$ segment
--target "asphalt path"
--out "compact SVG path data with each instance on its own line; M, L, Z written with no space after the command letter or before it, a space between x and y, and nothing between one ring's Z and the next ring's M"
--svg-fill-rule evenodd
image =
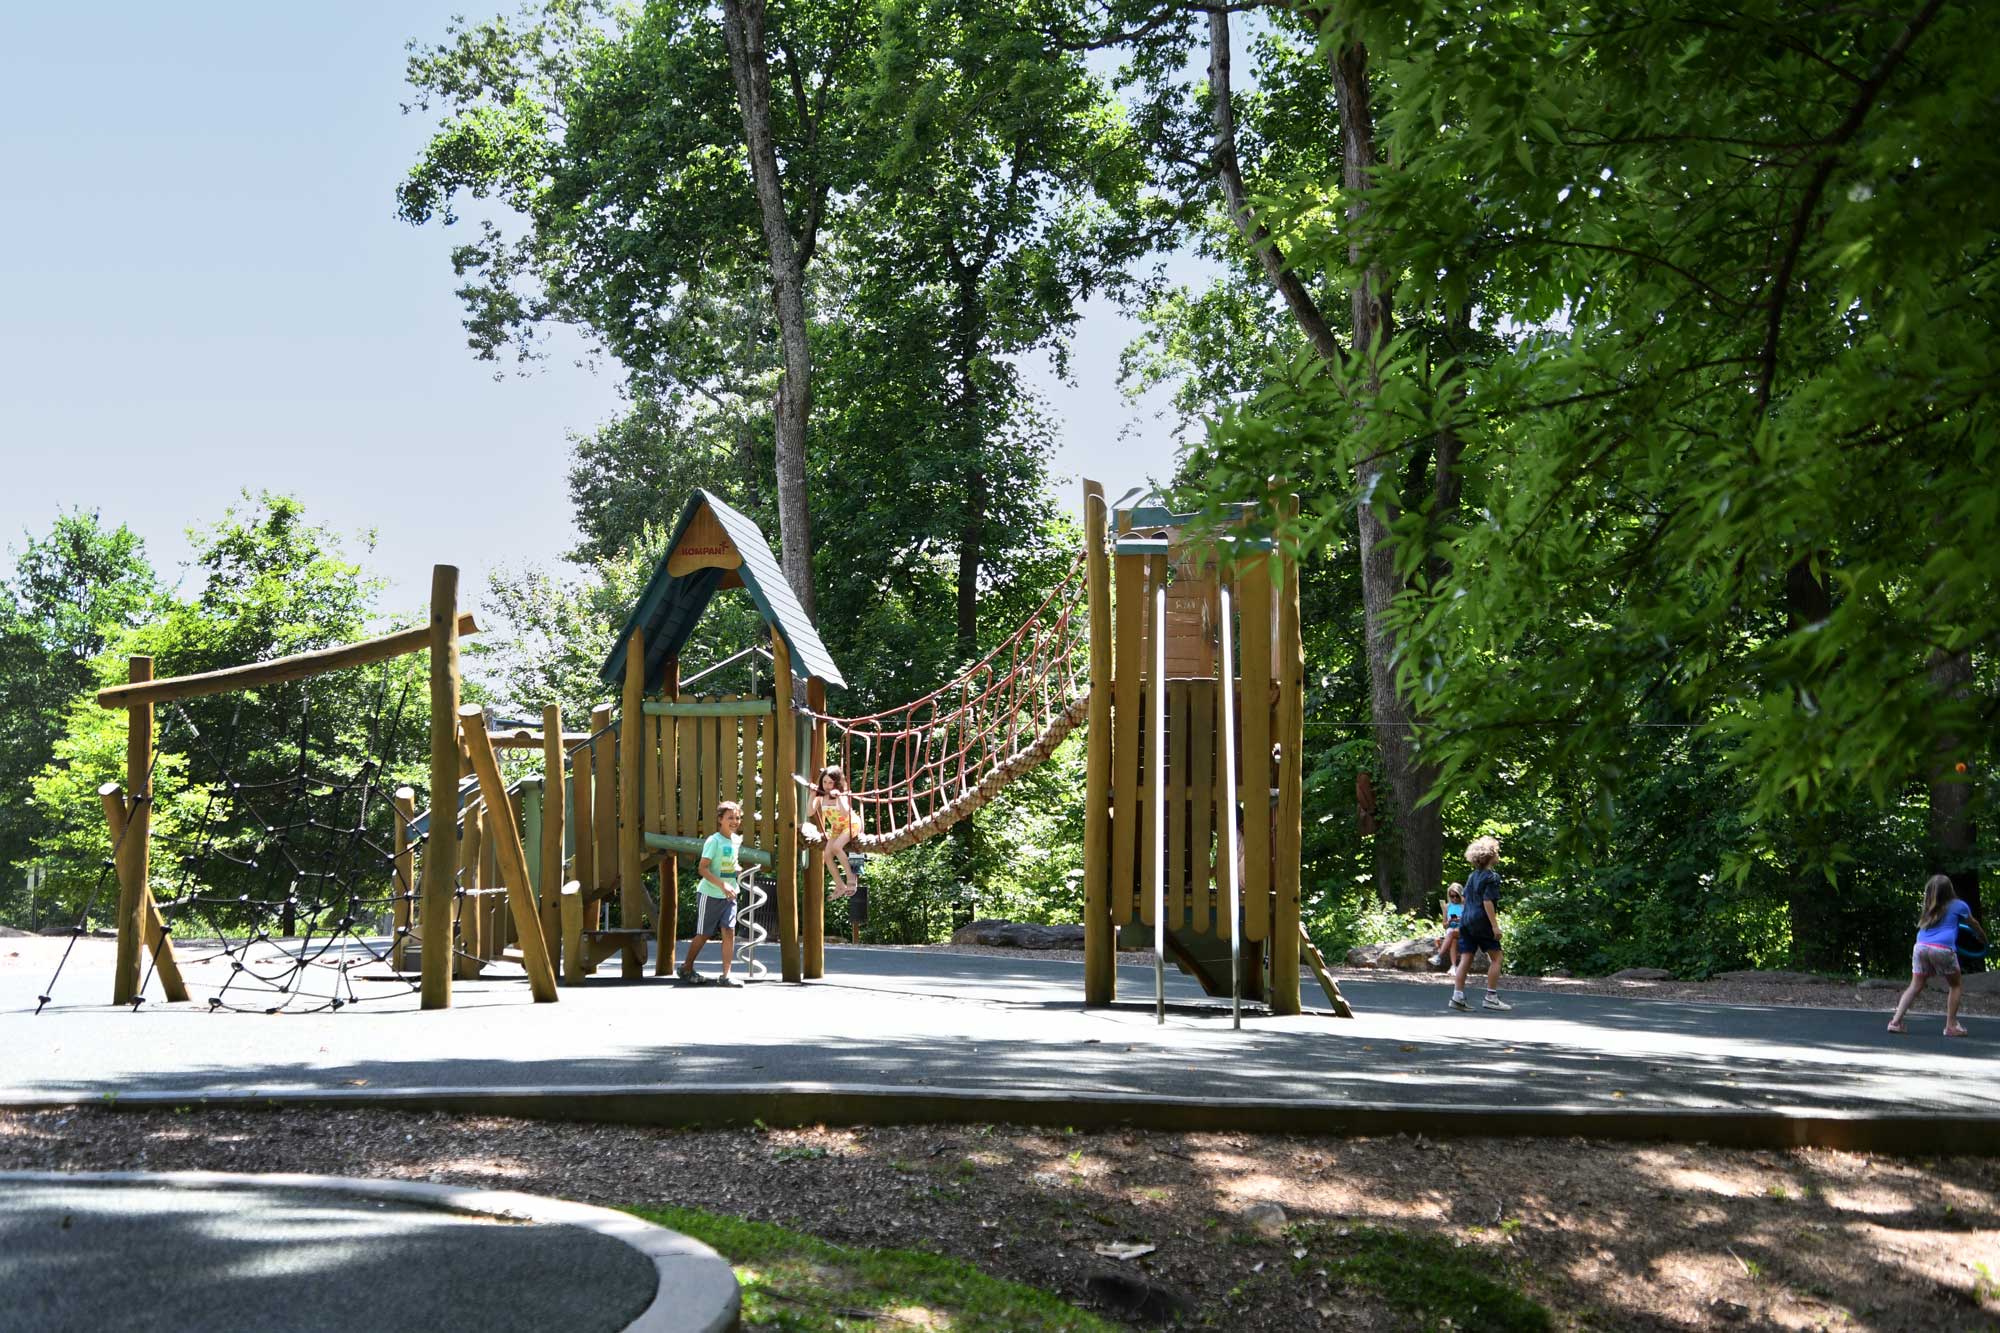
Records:
M652 1302L658 1285L653 1261L629 1244L573 1226L527 1223L321 1189L273 1186L248 1180L193 1189L169 1179L109 1181L86 1176L6 1181L0 1189L0 1327L55 1333L98 1333L106 1329L167 1333L199 1328L341 1330L365 1326L401 1328L478 1328L494 1333L626 1328Z
M826 979L800 988L769 980L734 989L618 979L616 963L554 1004L533 1005L519 975L457 982L453 1010L423 1014L407 985L364 980L365 1003L309 1015L211 1012L204 999L227 979L226 964L188 964L195 1004L110 1008L109 949L79 949L43 1013L33 1012L49 977L20 967L0 971L0 1100L113 1098L133 1091L262 1093L350 1089L659 1089L752 1084L1268 1099L1375 1105L1662 1110L1710 1109L2000 1115L2000 1025L1974 1018L1971 1038L1944 1040L1927 1014L1903 1038L1884 1033L1882 1013L1513 992L1511 1014L1448 1012L1445 985L1344 981L1359 1018L1277 1017L1247 1009L1241 1028L1189 978L1169 972L1167 1023L1155 1024L1150 969L1119 968L1120 1006L1085 1010L1079 964L1051 960L828 946Z

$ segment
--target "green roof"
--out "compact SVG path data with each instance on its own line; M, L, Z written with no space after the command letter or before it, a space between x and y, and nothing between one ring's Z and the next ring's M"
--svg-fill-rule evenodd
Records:
M622 686L629 640L635 629L644 632L646 689L650 692L663 688L668 658L678 656L728 571L702 568L676 578L667 571L671 555L702 506L708 507L743 560L737 573L764 621L787 644L796 677L821 679L831 686L845 687L845 681L785 578L757 524L706 490L696 490L690 497L655 570L626 621L599 673L602 683L614 689Z

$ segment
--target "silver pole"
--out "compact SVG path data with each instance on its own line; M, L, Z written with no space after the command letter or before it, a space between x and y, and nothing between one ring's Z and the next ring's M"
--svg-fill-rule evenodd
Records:
M1161 576L1155 586L1153 612L1153 676L1151 685L1153 725L1149 746L1152 773L1155 862L1153 880L1155 929L1156 1023L1164 1025L1165 874L1167 855L1165 784L1166 703L1165 598L1164 560L1156 557L1155 568Z
M1239 923L1241 886L1240 881L1237 811L1238 770L1236 749L1235 682L1233 642L1233 596L1230 582L1219 579L1222 742L1225 770L1224 792L1218 796L1217 807L1223 814L1224 863L1228 882L1228 909L1231 967L1233 1028L1241 1029L1241 945Z

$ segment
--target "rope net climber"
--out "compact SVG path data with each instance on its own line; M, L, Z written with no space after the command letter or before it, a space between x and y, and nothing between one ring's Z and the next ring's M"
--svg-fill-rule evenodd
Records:
M320 717L310 687L299 688L297 701L256 701L249 729L242 695L226 711L174 703L162 709L154 758L137 801L153 802L150 888L161 928L145 950L141 998L162 963L163 943L171 939L178 968L210 1009L276 1014L336 1010L369 999L408 994L417 984L391 973L380 928L398 900L411 901L416 886L405 882L396 853L395 770L410 686L394 686L385 674L364 724ZM77 936L107 885L116 898L115 863L130 823L121 830L78 919ZM285 723L251 739L255 715ZM361 970L386 987L355 985Z
M847 773L863 832L849 845L862 852L893 852L934 836L974 813L1017 776L1042 762L1088 714L1087 619L1082 615L1085 562L1081 555L1032 616L990 653L945 686L910 703L866 716L842 717L799 710L828 724L831 761Z

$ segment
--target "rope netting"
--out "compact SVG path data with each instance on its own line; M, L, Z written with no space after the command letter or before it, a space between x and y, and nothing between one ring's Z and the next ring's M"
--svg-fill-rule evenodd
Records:
M859 852L892 852L937 835L980 808L1012 780L1043 761L1086 716L1089 693L1083 557L1079 557L1037 610L995 649L948 684L910 703L866 716L844 717L799 710L828 724L830 761L845 769L863 831L850 845Z
M415 901L416 885L404 881L397 849L394 777L410 689L383 679L362 719L349 707L339 719L316 715L311 688L301 688L295 718L271 725L292 709L261 701L251 710L265 725L245 728L241 696L226 714L205 706L206 730L183 703L161 708L153 762L131 807L152 806L149 886L163 930L146 951L136 1008L160 967L167 944L193 998L211 1009L273 1014L337 1010L367 1000L407 996L419 985L389 968L393 937L383 939L396 903ZM80 937L99 898L117 895L116 857L135 820L118 837L79 916L73 936ZM53 992L70 955L67 948L47 989Z

